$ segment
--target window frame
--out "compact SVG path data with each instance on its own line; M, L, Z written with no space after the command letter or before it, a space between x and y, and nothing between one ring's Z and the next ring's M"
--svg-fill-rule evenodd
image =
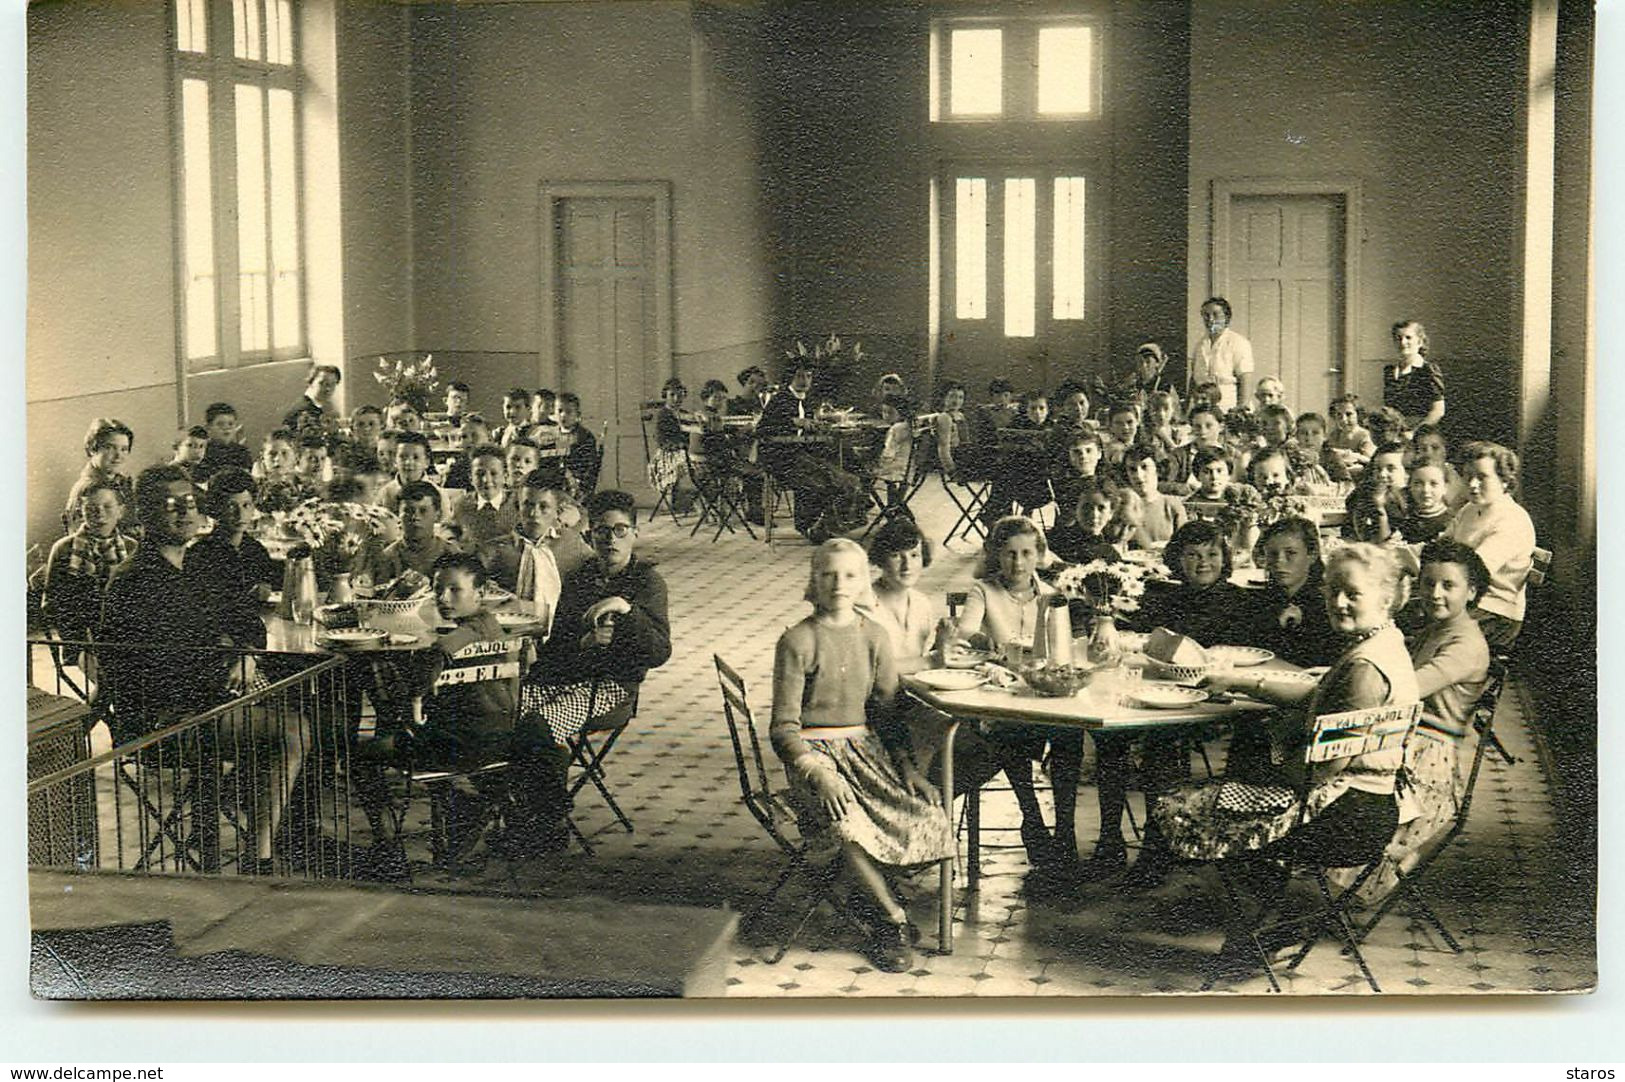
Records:
M236 58L234 44L234 0L204 0L206 52L181 50L177 15L186 0L168 0L167 38L171 60L172 160L174 164L174 265L177 362L183 376L226 371L262 364L305 359L311 357L306 234L307 214L303 155L304 131L302 44L297 0L291 2L287 28L293 59L291 65ZM210 225L213 235L215 353L204 356L189 356L187 299L188 291L184 84L197 79L207 87L210 185ZM248 349L243 347L237 165L236 90L241 86L253 86L263 102L261 132L266 210L265 247L270 274L266 283L267 348ZM298 298L297 343L278 347L275 343L276 314L272 195L272 134L270 92L277 89L292 93L294 222ZM252 0L262 9L259 25L262 58L269 55L268 23L262 12L278 0Z
M1057 10L1012 14L959 14L931 18L928 28L928 118L933 125L1021 125L1050 126L1060 124L1094 125L1104 123L1106 111L1104 70L1107 53L1107 21L1104 14L1090 10ZM1088 93L1093 107L1089 112L1040 113L1037 106L1039 91L1038 40L1041 29L1072 26L1088 28L1092 31L1092 52ZM951 33L959 29L1001 29L1001 111L996 114L954 114L951 110L953 71ZM1031 71L1031 79L1017 77L1022 71Z

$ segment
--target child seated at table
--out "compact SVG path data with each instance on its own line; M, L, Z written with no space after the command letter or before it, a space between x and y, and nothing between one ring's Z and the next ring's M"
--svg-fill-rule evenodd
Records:
M506 535L488 540L479 547L478 553L493 582L513 593L537 615L545 633L551 626L552 615L557 605L563 578L553 547L562 530L560 513L563 497L550 476L540 471L534 471L525 477L516 492L518 519L515 529Z
M458 503L451 517L452 530L465 550L474 551L484 542L509 533L517 525L518 515L507 484L506 461L502 449L492 445L485 445L471 450L471 487Z
M505 393L502 408L504 423L493 434L493 442L502 447L514 439L525 436L531 426L533 392L525 388L515 387Z
M892 711L899 683L887 634L878 624L854 611L854 603L868 594L869 573L864 549L846 538L823 542L814 554L806 592L814 613L783 632L775 652L770 739L785 766L798 806L809 819L810 841L820 848L838 845L858 917L868 919L871 935L864 951L874 966L886 972L904 972L912 963L913 929L877 865L916 866L949 858L954 852L953 830L936 794L904 740L889 748L880 737L886 730L872 723Z
M1439 537L1449 528L1456 512L1448 503L1449 484L1444 470L1439 464L1429 461L1421 461L1411 467L1406 489L1409 498L1407 510L1392 523L1407 544L1417 545L1432 541Z
M241 431L235 408L228 402L213 402L205 409L205 427L208 433L208 444L202 460L193 469L194 481L205 484L214 473L229 466L251 471L254 465L252 452L240 442Z
M1192 461L1191 481L1197 486L1188 500L1198 503L1223 503L1237 486L1233 481L1233 465L1228 453L1222 448L1201 448Z
M1294 424L1292 414L1285 406L1272 403L1261 408L1258 419L1259 427L1259 445L1261 449L1276 448L1287 446L1293 434Z
M482 414L475 412L468 412L463 415L459 427L460 447L456 454L445 464L442 489L465 490L471 485L471 465L468 455L470 449L492 442L490 428Z
M431 461L431 449L428 437L420 432L400 432L395 435L395 475L383 488L378 497L385 507L392 507L399 501L401 494L407 486L420 482L430 483L428 473ZM443 516L448 503L445 495L437 486L433 486L439 496Z
M1380 410L1368 415L1367 422L1373 440L1379 448L1385 444L1394 443L1408 446L1412 435L1410 423L1396 408L1385 406Z
M396 431L418 433L422 432L423 424L421 415L417 407L411 400L397 396L390 401L385 410L385 427Z
M1179 399L1174 391L1160 390L1152 393L1149 397L1144 425L1146 438L1164 457L1165 462L1170 459L1180 444L1174 427L1179 423Z
M1286 444L1262 448L1255 455L1249 467L1249 482L1266 499L1282 498L1300 490L1292 465L1290 450Z
M1408 480L1404 463L1406 450L1403 444L1387 443L1378 448L1346 502L1348 520L1345 530L1353 540L1380 543L1387 542L1393 530L1393 523L1404 518L1409 512L1405 488Z
M539 444L556 440L558 435L557 410L558 395L552 389L540 388L533 393L531 401L531 425L530 434Z
M1078 863L1075 826L1076 791L1082 763L1082 732L1049 730L1041 727L999 724L984 734L1010 784L1021 812L1020 834L1037 883L1063 883L1073 877ZM1056 590L1037 576L1037 569L1049 556L1043 529L1024 516L1009 516L996 522L986 538L978 581L972 584L954 630L954 639L1004 654L1011 665L1032 648L1039 619ZM1032 763L1042 758L1046 745L1050 747L1056 816L1053 835L1045 822L1033 785Z
M1126 546L1128 528L1117 518L1110 492L1104 484L1094 478L1085 478L1078 486L1072 513L1048 534L1049 551L1069 564L1081 564L1097 559L1115 561L1122 558L1119 546Z
M1223 406L1223 390L1217 382L1207 381L1198 384L1192 393L1191 398L1190 410L1194 411L1198 406L1203 406L1213 409L1221 420L1226 412Z
M1465 484L1459 472L1451 461L1449 443L1438 424L1424 424L1417 427L1410 444L1410 466L1414 469L1417 465L1430 464L1438 466L1443 474L1446 486L1445 501L1452 511L1458 510L1470 500Z
M79 524L82 494L95 484L111 485L117 490L123 507L129 509L133 495L132 481L123 468L133 448L134 433L128 426L116 418L96 418L90 423L84 443L87 462L68 494L63 513L65 528L72 529Z
M560 445L568 448L564 463L567 487L572 498L584 499L596 490L598 477L599 455L598 441L591 431L581 423L581 400L574 392L563 392L558 395L558 421Z
M542 460L539 446L527 435L510 442L504 449L504 460L506 472L511 488L516 491L521 487L528 476L541 467ZM553 458L550 463L556 465L558 460Z
M436 635L434 648L426 653L420 684L423 689L423 727L413 732L406 749L413 766L470 770L509 757L515 717L515 685L508 680L484 680L433 687L442 672L464 660L457 655L476 644L501 644L505 636L495 616L485 608L480 591L486 581L486 570L478 558L470 553L450 552L442 554L431 567L436 610L443 624L450 626ZM453 821L448 827L454 850L460 848L459 841L476 841L460 837L464 824ZM455 803L452 818L457 819Z
M872 468L874 478L884 483L888 507L900 507L905 490L913 440L912 425L914 410L912 401L905 394L888 394L879 405L880 420L885 427L885 435Z
M200 424L179 429L172 443L173 454L171 463L182 467L195 482L199 480L197 476L197 468L201 463L208 447L208 429Z
M1239 642L1268 649L1284 660L1307 668L1331 663L1340 645L1330 628L1322 590L1322 563L1319 530L1311 520L1299 517L1286 517L1266 526L1256 547L1255 564L1265 570L1267 577L1264 589L1247 592L1249 604Z
M1461 745L1472 724L1472 711L1488 676L1490 648L1470 609L1488 588L1491 574L1480 556L1469 547L1449 539L1430 542L1422 550L1414 601L1424 612L1426 624L1409 645L1419 692L1425 704L1425 714L1406 751L1405 769L1418 816L1399 826L1388 848L1389 856L1403 858L1450 826L1465 790L1466 780L1458 760ZM1392 859L1377 870L1360 893L1368 904L1381 898L1396 885Z
M467 409L471 394L470 386L465 382L453 381L447 384L445 395L445 411L448 421L455 426L460 425L464 414Z
M1368 428L1363 427L1358 395L1350 393L1333 398L1328 408L1333 427L1325 442L1351 472L1358 472L1370 459L1377 449Z
M259 475L255 503L262 512L273 513L291 511L295 506L317 495L316 491L305 484L298 471L298 436L292 429L279 428L270 432L264 439L258 465Z
M1133 403L1117 403L1110 408L1108 419L1108 437L1105 443L1103 460L1112 479L1119 484L1128 483L1125 467L1125 458L1130 449L1139 445L1139 411Z
M100 621L103 599L112 571L131 556L138 541L120 528L126 510L123 496L118 486L104 478L91 481L81 492L78 523L69 534L54 543L47 559L42 605L47 623L63 640L84 641ZM70 663L79 655L78 647L67 650Z
M1049 476L1057 504L1063 508L1075 507L1078 494L1085 482L1097 480L1100 463L1104 453L1103 441L1098 433L1092 431L1067 433L1051 427L1050 434L1052 444L1058 435L1063 445L1050 457Z
M379 438L384 429L384 412L374 404L362 404L351 413L350 423L349 442L352 447L375 457L379 454L378 447Z
M301 435L297 463L297 474L303 486L312 492L321 493L332 479L330 450L326 436L319 430L308 429Z
M430 483L422 479L405 484L397 494L395 508L399 516L401 536L384 547L374 567L373 576L376 583L381 584L397 580L404 571L411 570L428 578L443 555L461 551L456 543L442 538L435 532L441 517L441 493Z
M215 475L203 498L203 510L214 522L213 530L193 543L186 557L189 570L195 571L209 586L225 617L237 629L232 637L262 648L265 644L265 632L258 608L282 585L282 572L263 544L251 534L258 515L254 502L255 482L248 472L229 467Z
M1222 415L1216 407L1198 404L1190 410L1187 421L1191 434L1191 441L1176 448L1167 463L1168 475L1165 480L1178 484L1184 483L1190 491L1198 487L1195 459L1204 450L1225 451Z
M1130 449L1123 462L1129 488L1138 495L1143 505L1142 518L1132 538L1143 548L1165 544L1188 519L1183 503L1179 497L1161 493L1158 482L1158 465L1155 449L1140 444Z
M1205 646L1238 642L1242 631L1242 618L1247 609L1247 593L1228 580L1233 568L1230 544L1223 530L1213 522L1195 521L1182 524L1169 541L1162 558L1176 582L1172 587L1148 589L1141 610L1132 621L1147 632L1163 627L1183 634Z
M1298 454L1295 462L1301 476L1314 485L1352 482L1352 475L1347 465L1327 443L1327 425L1324 418L1313 412L1305 412L1297 418L1294 440Z

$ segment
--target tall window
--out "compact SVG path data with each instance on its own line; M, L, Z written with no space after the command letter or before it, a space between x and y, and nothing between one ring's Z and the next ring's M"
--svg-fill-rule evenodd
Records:
M293 0L173 0L175 53L180 230L178 256L182 351L187 371L207 371L304 356L306 348L299 164L300 86Z
M1104 43L1099 15L1081 4L1076 10L1027 15L945 17L931 21L928 46L930 136L937 158L930 210L933 236L933 326L963 353L974 353L982 363L1045 352L1072 356L1097 344L1102 330L1098 297L1104 282L1102 220L1110 158L1101 76Z

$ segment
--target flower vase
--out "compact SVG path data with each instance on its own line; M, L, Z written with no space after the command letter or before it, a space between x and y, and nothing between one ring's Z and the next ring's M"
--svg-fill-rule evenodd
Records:
M1260 536L1261 530L1258 522L1247 522L1237 526L1231 536L1231 548L1234 565L1238 567L1250 567L1253 563L1252 554Z
M1113 667L1121 663L1125 652L1113 615L1096 614L1087 646L1086 657L1091 664L1099 668Z

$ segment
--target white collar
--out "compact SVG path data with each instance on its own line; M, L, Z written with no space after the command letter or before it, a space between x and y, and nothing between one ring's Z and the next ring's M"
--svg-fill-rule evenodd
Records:
M490 508L494 510L501 510L508 494L507 490L498 490L497 498L493 500L488 500L483 497L476 494L476 508L481 509Z

